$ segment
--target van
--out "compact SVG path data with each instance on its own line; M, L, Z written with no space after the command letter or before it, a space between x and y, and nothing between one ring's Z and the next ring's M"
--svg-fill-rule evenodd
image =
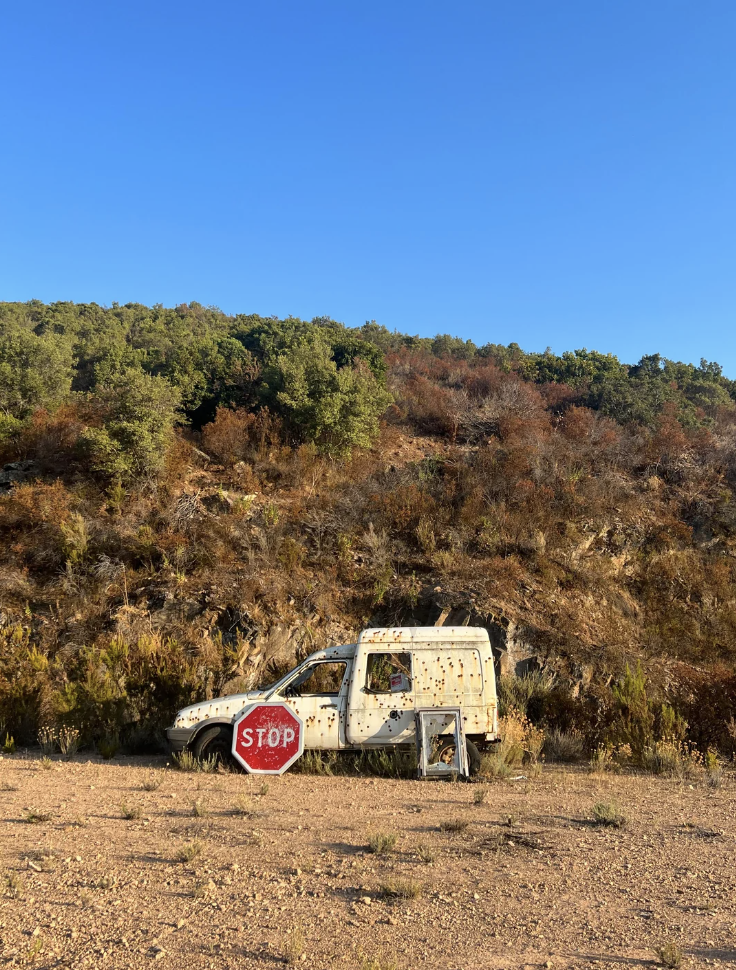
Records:
M361 750L415 744L415 712L423 708L460 707L471 773L480 767L480 751L498 738L498 716L494 662L487 630L469 627L398 627L363 630L355 644L331 647L312 654L276 682L266 688L202 702L180 710L167 734L172 753L188 750L198 759L215 758L228 761L232 750L233 725L243 709L255 701L285 703L298 714L304 725L304 749L329 750Z

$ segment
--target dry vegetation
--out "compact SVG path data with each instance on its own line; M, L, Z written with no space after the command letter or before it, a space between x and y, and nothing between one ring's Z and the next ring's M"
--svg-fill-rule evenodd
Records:
M0 437L5 458L33 461L30 472L0 496L0 745L41 743L48 752L94 747L103 757L155 749L177 709L197 699L253 686L308 650L349 639L361 626L433 622L445 604L526 644L545 668L541 678L502 685L504 709L529 720L494 767L498 774L522 760L598 758L601 770L632 763L671 773L692 757L730 759L736 751L736 469L734 388L713 364L694 368L647 358L631 369L604 355L525 355L516 348L475 348L447 337L423 343L370 326L349 332L335 323L229 318L195 305L166 312L133 306L108 311L21 306L24 327L59 334L59 355L76 346L75 391L27 413ZM334 434L299 421L286 407L280 415L263 375L289 361L268 357L263 331L280 340L288 328L332 340L335 361L351 347L355 381L369 364L394 396L373 446L334 452ZM188 421L172 436L148 434L147 444L163 449L153 473L89 471L90 432L118 435L110 387L102 381L94 326L111 329L144 360L145 379L177 383ZM239 342L239 364L220 360L221 372L182 372L184 348L201 333Z

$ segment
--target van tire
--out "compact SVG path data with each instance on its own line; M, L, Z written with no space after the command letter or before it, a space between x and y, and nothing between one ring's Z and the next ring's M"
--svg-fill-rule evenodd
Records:
M197 760L201 761L215 757L222 766L232 767L234 763L232 756L232 729L223 725L215 725L202 731L196 737L192 751Z
M466 748L469 776L473 777L478 775L481 769L481 755L479 750L475 743L466 738ZM444 760L444 755L446 751L452 750L454 758L455 743L453 738L448 738L446 742L442 744L436 756L436 761Z
M471 777L478 775L481 769L481 755L479 750L475 743L469 740L466 740L466 748L469 772Z

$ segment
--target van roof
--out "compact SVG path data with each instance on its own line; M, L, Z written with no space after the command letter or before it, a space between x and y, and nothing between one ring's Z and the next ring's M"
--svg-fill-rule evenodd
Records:
M487 630L482 628L461 626L446 626L432 627L410 627L376 628L364 630L359 636L359 644L368 644L403 643L415 645L420 649L423 643L452 642L457 644L470 642L490 644Z

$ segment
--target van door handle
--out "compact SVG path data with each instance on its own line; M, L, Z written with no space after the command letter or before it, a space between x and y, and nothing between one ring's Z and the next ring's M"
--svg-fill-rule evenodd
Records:
M324 704L320 706L320 709L337 709L339 705L333 704Z

